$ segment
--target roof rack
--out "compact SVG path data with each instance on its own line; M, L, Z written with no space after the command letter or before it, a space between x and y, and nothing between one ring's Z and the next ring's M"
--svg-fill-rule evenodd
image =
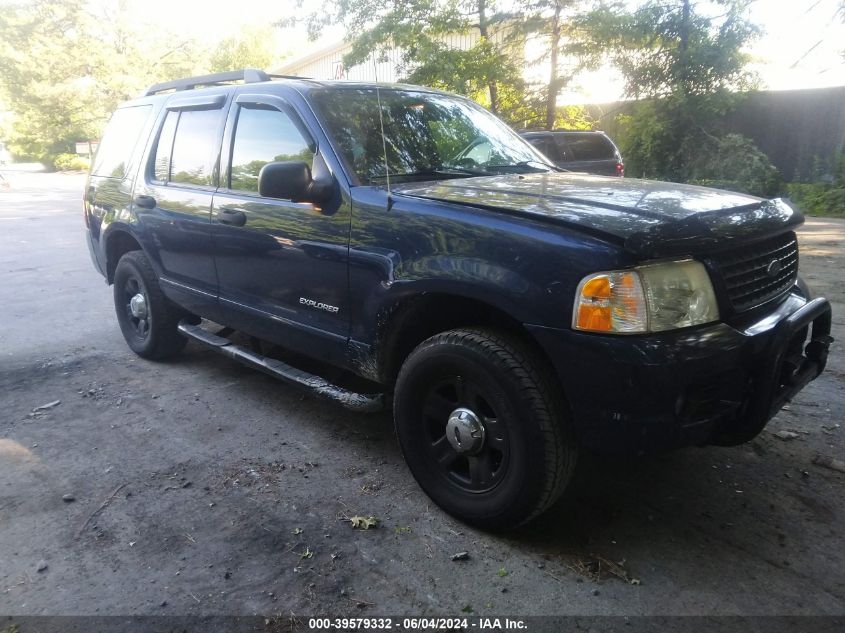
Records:
M283 75L270 74L258 69L246 69L191 77L155 84L145 90L144 96L149 96L170 90L180 91L185 90L191 90L199 86L208 86L219 85L235 81L242 81L246 83L256 83L268 81L274 78L292 78L303 79L303 77L291 77Z

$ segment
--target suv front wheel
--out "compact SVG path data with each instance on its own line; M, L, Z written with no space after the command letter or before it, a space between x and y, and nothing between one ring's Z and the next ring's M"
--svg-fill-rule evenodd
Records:
M472 328L447 331L425 340L408 356L400 371L395 388L394 415L398 440L410 470L424 491L447 512L469 523L488 529L507 529L525 523L543 512L559 497L571 478L577 454L574 442L566 427L564 403L556 392L544 365L515 337L493 330Z

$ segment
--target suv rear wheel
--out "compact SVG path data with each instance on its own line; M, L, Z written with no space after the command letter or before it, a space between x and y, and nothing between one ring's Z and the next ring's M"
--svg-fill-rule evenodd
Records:
M115 308L119 324L126 342L133 351L144 358L161 359L175 355L185 347L188 340L177 332L178 323L186 314L166 298L160 288L155 273L143 251L132 251L123 255L116 266L114 277L114 296Z
M563 403L551 384L548 373L531 351L514 337L488 329L457 329L438 334L421 343L407 358L400 371L395 388L394 415L398 440L411 472L425 492L447 512L467 522L488 529L507 529L523 524L547 509L560 495L571 478L577 454L573 440L567 430Z

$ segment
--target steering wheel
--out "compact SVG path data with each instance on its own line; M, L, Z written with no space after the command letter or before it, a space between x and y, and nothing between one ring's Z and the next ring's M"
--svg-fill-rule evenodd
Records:
M464 156L464 157L453 159L455 160L450 161L450 165L457 168L472 169L477 168L481 165L477 161L472 158Z

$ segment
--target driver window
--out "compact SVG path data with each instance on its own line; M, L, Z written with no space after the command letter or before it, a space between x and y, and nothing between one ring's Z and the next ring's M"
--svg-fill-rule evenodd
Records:
M240 106L237 120L232 150L230 177L230 189L254 193L258 193L258 175L261 169L266 163L274 161L303 161L313 168L314 155L307 142L288 114L273 108L255 105L257 106Z

